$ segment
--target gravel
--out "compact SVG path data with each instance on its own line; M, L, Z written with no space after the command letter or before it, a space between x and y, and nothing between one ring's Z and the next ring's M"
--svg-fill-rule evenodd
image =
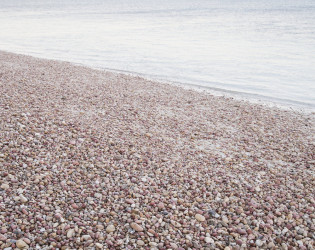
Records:
M279 109L212 95L122 74L102 71L58 61L46 60L3 52L0 53L0 249L136 249L142 248L175 249L262 249L266 248L289 249L313 249L315 236L314 167L315 162L314 115Z

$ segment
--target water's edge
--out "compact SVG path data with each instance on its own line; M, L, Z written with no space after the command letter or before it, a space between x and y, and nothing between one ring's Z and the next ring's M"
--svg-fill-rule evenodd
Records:
M0 50L1 51L18 55L30 56L36 58L54 61L59 62L64 62L69 63L75 65L87 67L92 69L127 75L128 76L137 76L147 80L153 81L159 83L167 84L175 86L182 88L210 94L216 96L222 96L226 98L231 98L249 103L262 105L266 107L282 109L283 110L296 112L308 115L315 115L315 108L310 104L291 100L287 100L265 96L257 94L247 93L207 86L195 84L187 83L179 81L173 81L156 77L149 75L141 73L110 68L92 66L88 64L73 61L63 60L53 58L49 58L41 55L34 55L27 53L19 53L11 51L4 50Z

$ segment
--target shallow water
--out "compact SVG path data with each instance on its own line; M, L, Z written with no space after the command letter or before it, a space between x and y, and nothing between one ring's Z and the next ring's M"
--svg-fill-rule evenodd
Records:
M114 1L104 0L65 0L61 1L35 0L24 1L20 0L0 0L0 49L8 51L33 55L39 57L64 60L85 64L90 66L139 73L150 78L167 81L173 81L207 87L221 91L233 91L249 98L260 99L299 108L315 110L315 1L311 0L290 1L232 0L197 0L193 1L179 0L118 0Z

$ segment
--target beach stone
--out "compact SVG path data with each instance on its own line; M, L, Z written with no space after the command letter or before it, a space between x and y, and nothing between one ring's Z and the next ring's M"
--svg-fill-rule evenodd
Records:
M224 216L223 215L222 220L224 223L229 223L229 221L227 217L228 216Z
M247 232L243 229L239 228L237 228L237 233L242 234L240 235L245 235L246 233Z
M17 240L16 242L16 246L20 249L27 249L28 247L28 246L24 241L20 239L21 240Z
M202 202L203 199L199 197L197 197L196 200L198 202Z
M4 183L0 186L0 187L5 190L9 189L10 187L8 184Z
M238 239L237 238L236 243L241 246L242 245L242 241Z
M96 225L96 228L99 230L103 230L104 228L104 226L102 225Z
M100 193L95 193L94 196L95 197L99 199L103 198L102 197L102 194Z
M204 239L206 243L210 243L213 244L214 242L214 240L210 237L205 237L205 239Z
M5 235L1 234L0 235L0 241L1 241L5 242L7 239L7 237Z
M170 243L171 248L174 249L178 249L178 246L174 243Z
M87 241L91 239L91 236L89 235L84 235L80 238L84 241Z
M137 240L137 245L142 246L145 244L142 240Z
M139 232L142 232L143 230L143 228L138 224L133 222L132 224L131 222L131 226L135 231Z
M159 209L164 209L165 208L164 204L165 203L159 202L157 206L158 206Z
M98 249L103 249L104 248L102 244L98 243L95 243L95 247Z
M215 218L219 218L221 216L214 211L215 210L210 209L208 212L211 216Z
M115 230L115 226L113 225L108 225L106 228L106 232L109 233L116 231Z
M134 201L131 199L126 199L126 203L129 204L134 204Z
M75 230L73 229L69 229L67 233L67 238L72 238L74 236L75 232Z
M19 197L20 197L20 201L23 203L26 203L28 200L25 196L21 194Z
M258 239L258 241L257 239L255 243L256 245L256 246L260 247L264 244L263 243L262 241Z
M155 242L151 242L148 244L152 247L157 247L158 244Z
M27 244L29 245L31 242L28 238L23 238L22 240Z
M196 220L198 220L200 222L204 222L205 221L205 217L204 216L200 214L196 214L195 216Z

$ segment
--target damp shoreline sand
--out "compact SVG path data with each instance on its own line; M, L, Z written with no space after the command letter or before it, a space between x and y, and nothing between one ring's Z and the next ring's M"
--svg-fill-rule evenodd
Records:
M281 247L285 249L312 249L314 245L314 167L315 161L314 116L293 111L287 111L186 89L133 76L97 70L64 62L42 59L0 51L0 225L0 248L12 247L32 249L50 247L54 249L127 249L153 248L164 249L230 249L251 248L256 249Z

